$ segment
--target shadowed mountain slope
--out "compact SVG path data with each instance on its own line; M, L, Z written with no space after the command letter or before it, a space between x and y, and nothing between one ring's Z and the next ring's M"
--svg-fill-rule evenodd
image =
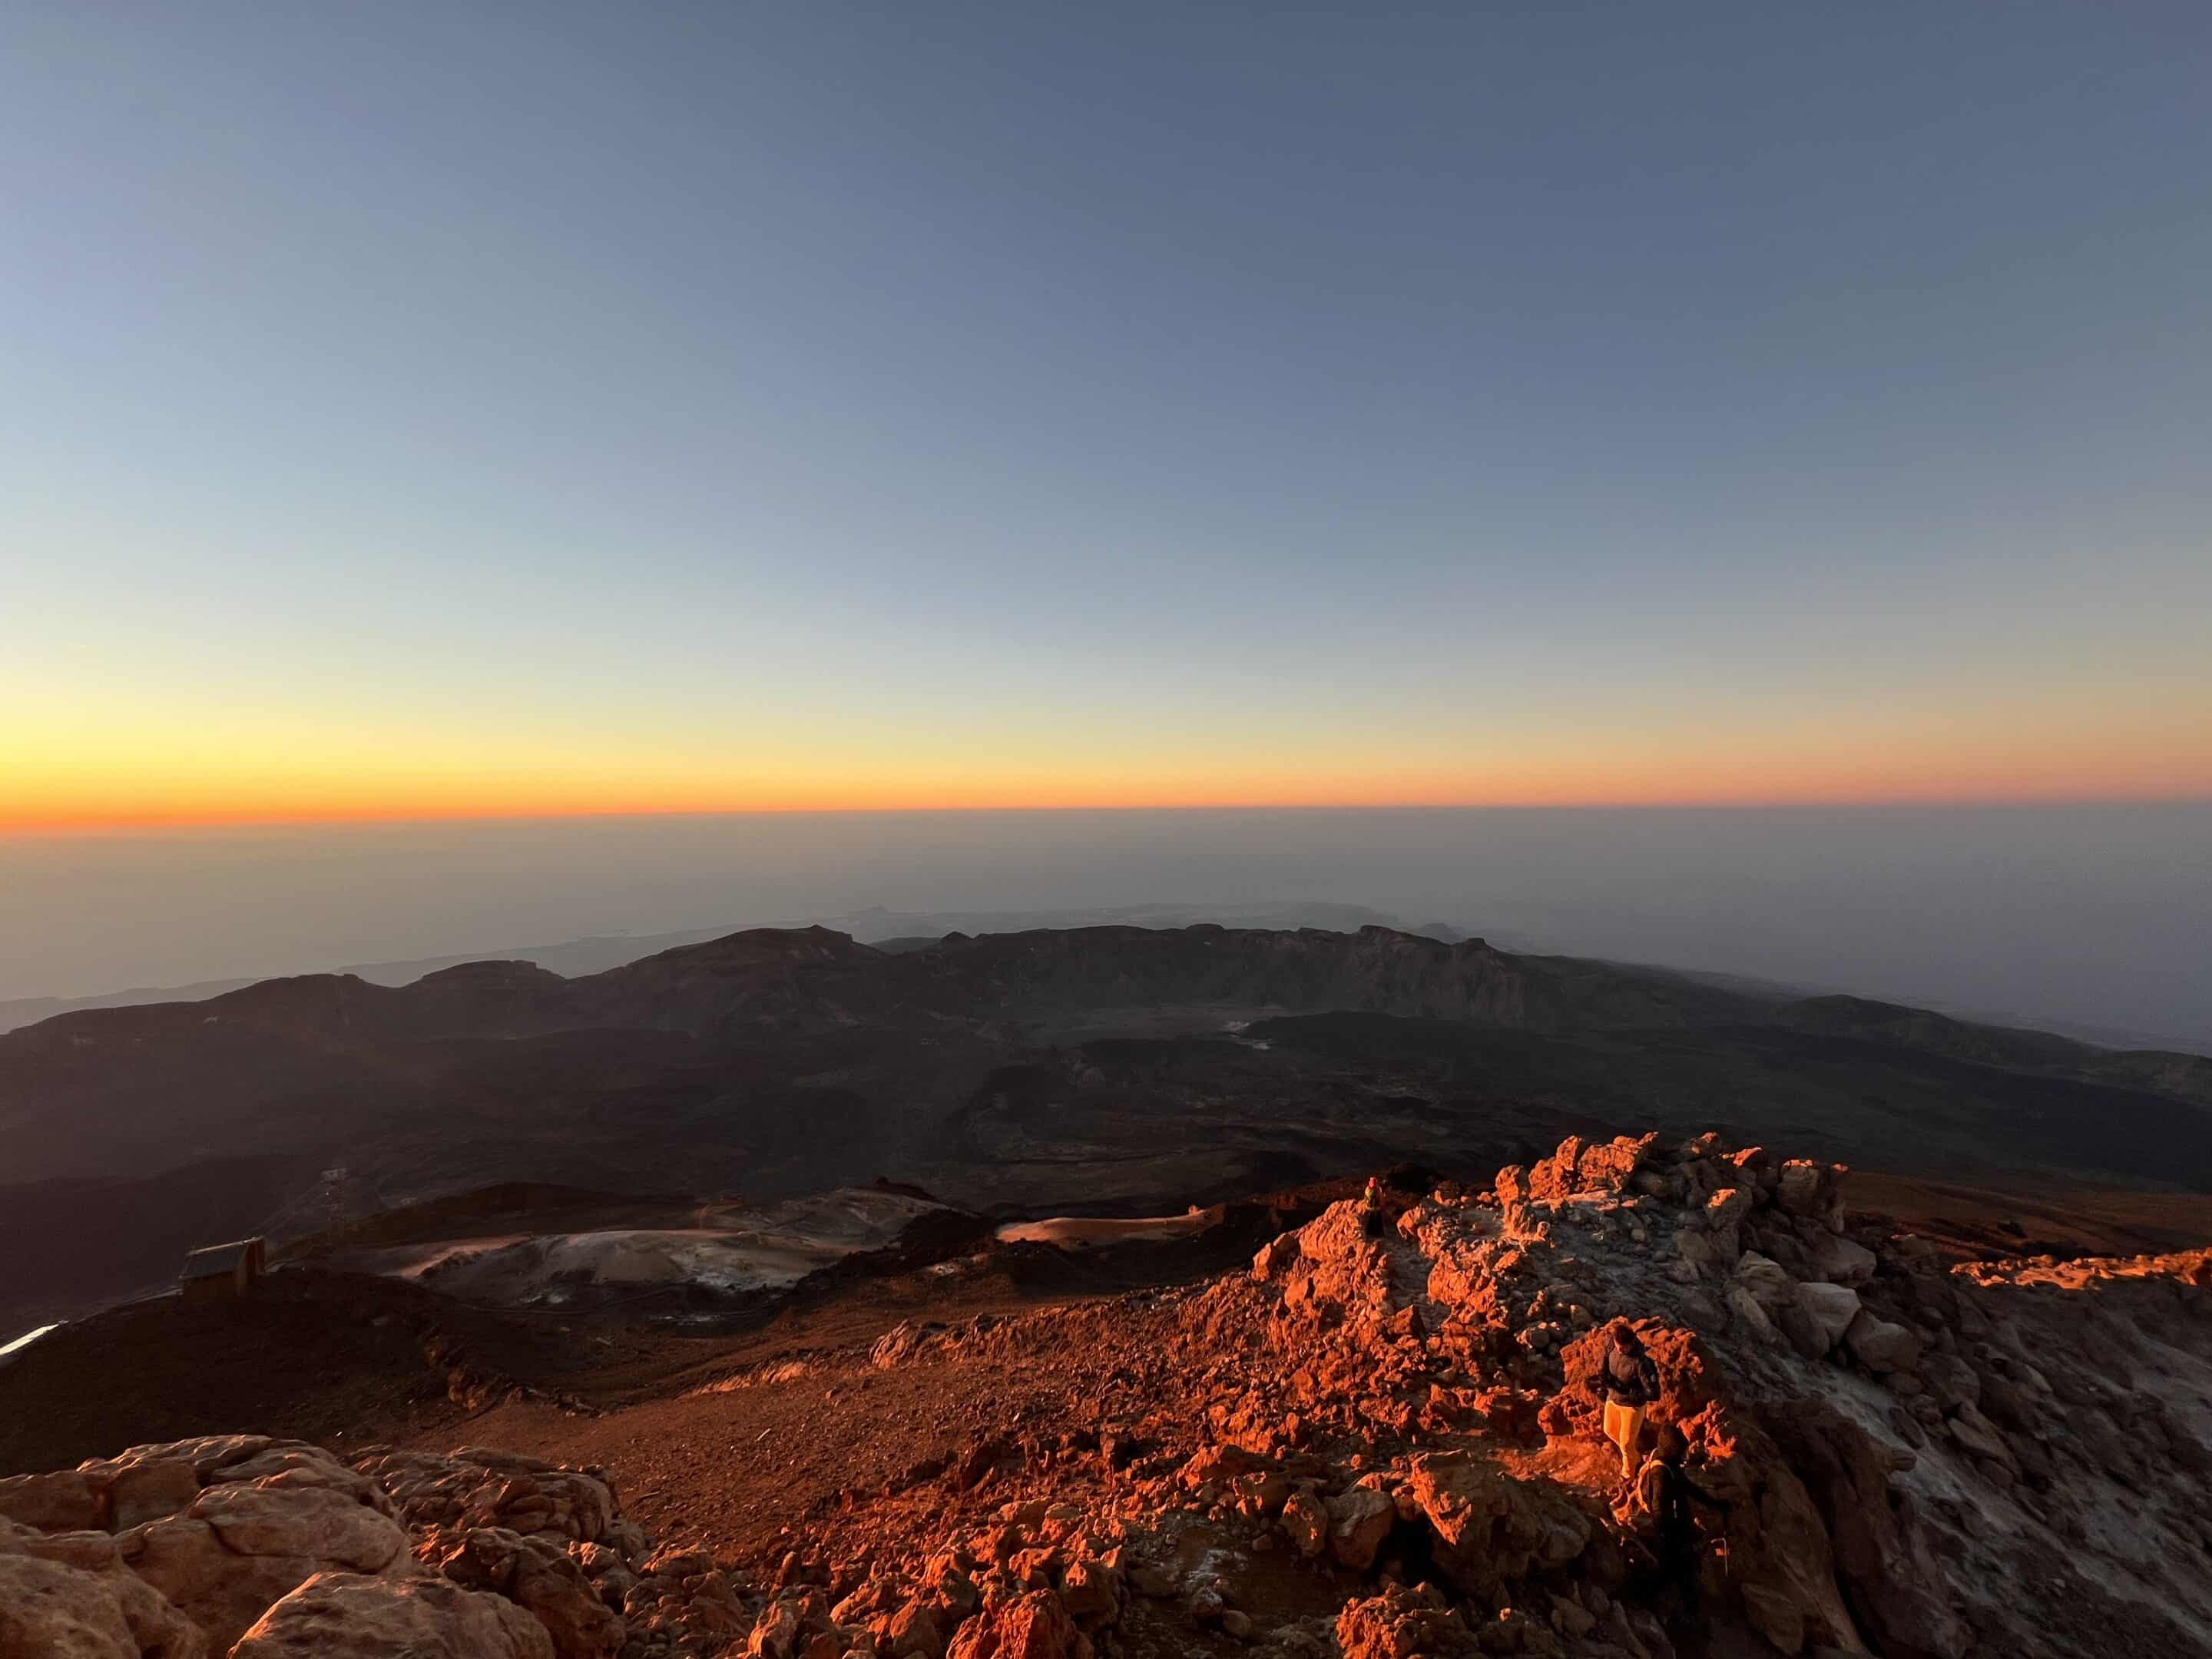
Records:
M342 1165L365 1209L511 1179L765 1200L892 1174L969 1207L1054 1206L1091 1213L1325 1177L1408 1157L1449 1167L1503 1160L1595 1121L1676 1129L1708 1121L1897 1173L1978 1182L2017 1176L2212 1190L2212 1063L2188 1055L2120 1053L1848 999L1778 1000L1670 975L1367 927L1353 933L1200 927L1110 927L944 939L918 949L884 952L823 928L745 931L571 980L523 962L463 963L395 988L337 975L266 981L202 1002L76 1012L0 1036L0 1125L15 1182L131 1180L134 1204L107 1224L126 1235L159 1216L164 1241L187 1227L213 1172L249 1158L272 1172ZM130 1291L147 1280L87 1270L9 1290L0 1321ZM308 1178L270 1202L263 1224L281 1236L324 1225ZM0 1247L32 1224L0 1218Z

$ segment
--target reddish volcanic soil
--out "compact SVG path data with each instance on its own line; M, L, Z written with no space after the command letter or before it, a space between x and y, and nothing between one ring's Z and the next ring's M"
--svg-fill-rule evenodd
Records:
M143 1579L228 1646L252 1619L299 1632L460 1607L453 1586L530 1609L565 1659L1156 1659L1167 1654L1652 1659L1835 1650L1936 1655L2212 1651L2202 1494L2212 1474L2212 1263L2206 1252L1958 1262L1982 1232L2126 1248L2186 1222L2185 1205L2108 1194L2054 1200L1844 1175L1838 1165L1656 1135L1583 1142L1498 1171L1492 1191L1422 1182L1382 1206L1254 1204L1192 1241L1063 1251L964 1235L840 1264L783 1301L702 1310L716 1334L623 1327L635 1308L513 1314L461 1307L415 1284L301 1268L276 1273L242 1304L142 1305L54 1333L0 1376L0 1470L79 1469L1 1484L0 1572L93 1602ZM1711 1508L1668 1536L1638 1506L1600 1430L1615 1329L1640 1331L1648 1402ZM300 1574L246 1582L216 1523L279 1528ZM1922 1217L1917 1237L1865 1212L1874 1194ZM187 1440L232 1430L303 1436L340 1453L252 1439ZM324 1557L389 1577L306 1579Z
M625 1508L661 1539L707 1548L719 1557L774 1565L786 1532L836 1512L846 1493L880 1494L930 1462L957 1462L965 1449L995 1437L1056 1443L1071 1434L1182 1404L1177 1375L1159 1364L1177 1334L1173 1310L1098 1301L1099 1318L1084 1322L1087 1340L976 1357L956 1365L877 1369L868 1348L885 1331L884 1304L871 1298L784 1340L763 1345L767 1355L727 1379L739 1386L652 1401L586 1421L532 1401L500 1406L469 1424L470 1438L563 1462L598 1464L612 1471ZM930 1316L959 1322L1024 1312L1015 1298L988 1297L929 1309ZM442 1449L441 1435L428 1429L418 1443Z
M33 1344L0 1374L0 1468L13 1473L66 1468L130 1443L240 1431L275 1431L341 1448L374 1441L444 1444L485 1438L484 1413L520 1389L546 1422L538 1437L598 1431L592 1412L658 1402L681 1413L686 1392L745 1368L867 1345L904 1319L961 1321L1218 1271L1249 1253L1242 1232L1213 1242L1066 1255L1046 1246L980 1244L975 1255L936 1268L822 1274L790 1298L703 1319L701 1334L625 1323L625 1310L496 1310L468 1307L404 1279L292 1268L272 1274L243 1303L193 1304L162 1297L65 1326Z
M2002 1189L1869 1171L1855 1171L1847 1180L1844 1196L1854 1210L1891 1218L1956 1258L1974 1259L2039 1255L2121 1255L2191 1249L2212 1238L2212 1194L2032 1183Z

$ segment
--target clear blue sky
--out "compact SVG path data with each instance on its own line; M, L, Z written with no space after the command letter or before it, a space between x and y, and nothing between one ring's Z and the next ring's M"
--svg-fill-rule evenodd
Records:
M0 21L0 822L502 806L1184 800L1819 799L2212 793L2212 10L2194 5L1260 7L18 4Z

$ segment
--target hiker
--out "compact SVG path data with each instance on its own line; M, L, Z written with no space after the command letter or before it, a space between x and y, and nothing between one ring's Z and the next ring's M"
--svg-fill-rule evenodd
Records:
M1361 1202L1361 1219L1363 1232L1370 1237L1379 1236L1382 1231L1382 1194L1377 1178L1370 1175L1366 1182Z
M1683 1467L1688 1443L1679 1429L1669 1425L1658 1431L1655 1449L1635 1477L1632 1510L1651 1524L1653 1547L1663 1583L1674 1585L1682 1595L1685 1613L1694 1618L1698 1611L1702 1550L1692 1505L1701 1504L1724 1517L1731 1504L1694 1482Z
M1613 1325L1613 1341L1605 1358L1602 1382L1605 1395L1603 1429L1606 1437L1620 1448L1623 1480L1633 1479L1638 1470L1637 1452L1646 1408L1659 1394L1656 1370L1637 1333L1623 1319Z

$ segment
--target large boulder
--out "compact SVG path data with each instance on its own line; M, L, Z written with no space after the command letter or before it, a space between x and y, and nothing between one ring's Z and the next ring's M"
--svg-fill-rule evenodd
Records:
M561 1540L606 1541L620 1526L611 1486L599 1472L568 1468L526 1456L480 1447L463 1447L444 1455L378 1449L365 1452L355 1466L384 1492L408 1527L425 1528L459 1522L471 1527L503 1528L525 1535L539 1534Z
M0 1554L0 1654L21 1659L140 1659L141 1652L113 1588L96 1576L25 1554Z
M103 1527L106 1520L101 1494L83 1470L72 1470L0 1479L0 1518L45 1531L85 1529Z
M179 1441L134 1445L109 1458L89 1461L80 1467L102 1479L111 1478L115 1472L150 1462L182 1461L191 1462L203 1484L216 1484L216 1477L235 1465L273 1448L296 1449L316 1457L330 1457L310 1443L252 1434L226 1434L196 1437Z
M627 1632L624 1620L605 1604L577 1561L542 1538L526 1538L506 1528L469 1528L434 1534L417 1546L415 1554L449 1580L467 1589L495 1592L523 1607L545 1626L558 1659L609 1659L621 1649Z
M1370 1568L1396 1518L1395 1504L1387 1493L1370 1487L1357 1486L1325 1501L1328 1520L1328 1548L1333 1558L1344 1566L1360 1571Z
M1578 1556L1589 1543L1594 1528L1589 1518L1549 1480L1516 1480L1488 1460L1454 1452L1417 1455L1412 1461L1408 1493L1412 1503L1434 1531L1433 1559L1447 1580L1466 1594L1495 1601L1503 1598L1506 1583L1538 1570L1561 1567Z
M441 1578L398 1579L332 1572L315 1576L273 1604L230 1650L233 1659L550 1659L555 1651L544 1627L528 1613L499 1595L467 1590Z
M1709 1231L1717 1232L1740 1224L1753 1208L1753 1191L1749 1188L1733 1186L1717 1190L1706 1200L1702 1211L1703 1222Z
M1848 1238L1832 1235L1824 1237L1811 1251L1812 1267L1820 1278L1835 1285L1856 1287L1870 1281L1877 1265L1876 1254Z
M1779 1334L1765 1305L1744 1285L1739 1283L1730 1286L1726 1296L1727 1306L1735 1317L1736 1332L1741 1337L1763 1343L1770 1343L1777 1340Z
M963 1623L955 1635L946 1659L1067 1659L1077 1651L1079 1634L1057 1598L1047 1590L1033 1590L986 1608Z
M449 1455L373 1449L355 1469L308 1443L233 1434L137 1447L64 1473L0 1482L9 1510L41 1525L0 1516L1 1659L125 1652L139 1659L218 1659L240 1643L240 1652L495 1656L495 1659L615 1659L634 1627L646 1647L717 1650L744 1632L751 1613L710 1559L651 1559L643 1532L615 1510L611 1486L599 1474L473 1447ZM614 1608L641 1597L644 1616L635 1627Z
M283 1486L281 1475L246 1486L208 1487L186 1510L119 1535L116 1542L125 1564L205 1631L215 1650L226 1651L271 1605L313 1576L329 1572L416 1574L422 1571L407 1553L407 1536L397 1523L374 1509L320 1486Z
M1391 1293L1388 1252L1380 1241L1370 1236L1368 1216L1358 1201L1343 1200L1330 1206L1321 1216L1297 1232L1297 1253L1285 1271L1282 1305L1292 1313L1328 1322L1363 1316L1378 1320L1395 1310Z
M1884 1375L1912 1370L1920 1357L1921 1339L1909 1328L1879 1318L1871 1310L1862 1308L1846 1331L1844 1340L1853 1357L1872 1371Z
M1321 1500L1307 1491L1294 1491L1286 1499L1278 1517L1283 1531L1302 1559L1311 1559L1319 1557L1328 1547L1330 1518Z
M1826 1352L1842 1340L1861 1313L1861 1301L1856 1291L1838 1284L1807 1281L1796 1285L1792 1294L1793 1303L1818 1339L1818 1352Z
M1686 1426L1692 1444L1702 1448L1701 1485L1731 1504L1726 1517L1729 1579L1742 1600L1746 1617L1767 1639L1787 1652L1809 1644L1856 1651L1864 1650L1851 1612L1838 1587L1828 1527L1808 1490L1784 1455L1755 1418L1714 1405L1701 1420Z
M1519 1165L1500 1170L1496 1185L1501 1200L1559 1200L1585 1192L1617 1193L1627 1189L1655 1151L1660 1137L1650 1133L1643 1137L1618 1136L1609 1142L1592 1144L1571 1134L1561 1141L1553 1156L1540 1161L1523 1176Z
M1464 1646L1468 1634L1460 1615L1432 1585L1414 1589L1389 1583L1376 1595L1346 1601L1334 1625L1337 1644L1343 1659L1413 1659L1415 1655L1441 1655Z
M131 1651L157 1659L202 1659L208 1649L204 1633L157 1591L125 1567L115 1539L102 1531L82 1530L42 1534L0 1522L0 1565L9 1557L32 1559L75 1575L68 1583L66 1600L87 1607L113 1602L135 1645ZM45 1651L36 1647L17 1648L0 1636L0 1655ZM21 1568L9 1568L2 1577L52 1577ZM8 1598L0 1592L0 1607Z
M1731 1276L1731 1288L1741 1288L1768 1314L1775 1313L1790 1298L1795 1283L1787 1271L1772 1260L1755 1251L1746 1251L1740 1256Z
M1811 1217L1819 1213L1821 1181L1820 1167L1807 1159L1788 1159L1780 1167L1775 1190L1775 1205L1789 1215Z
M1945 1579L1941 1554L1891 1497L1891 1479L1911 1466L1912 1454L1878 1442L1863 1426L1820 1398L1804 1398L1767 1415L1766 1422L1826 1522L1830 1535L1835 1577L1856 1620L1883 1652L1942 1659L1961 1659L1973 1643L1973 1634L1960 1615L1954 1587Z
M875 1630L878 1651L891 1659L943 1659L946 1644L928 1608L919 1599L908 1601L894 1612L881 1618Z
M203 1486L193 1462L184 1458L153 1458L118 1469L108 1488L108 1528L118 1533L173 1514L194 1503Z
M2016 1466L2015 1454L2001 1432L1970 1402L1960 1404L1949 1423L1949 1431L1955 1443L1973 1455L2010 1468Z

